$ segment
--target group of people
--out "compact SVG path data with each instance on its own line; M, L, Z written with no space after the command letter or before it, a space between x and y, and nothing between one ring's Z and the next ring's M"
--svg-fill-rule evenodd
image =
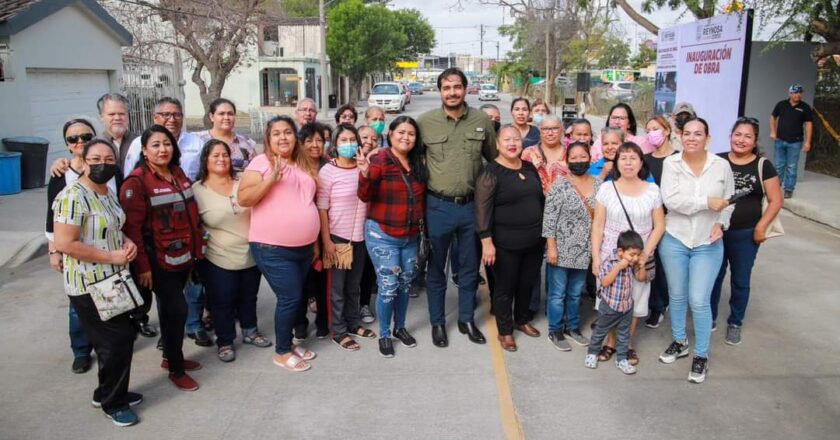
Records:
M235 132L236 106L220 97L209 106L210 130L187 134L182 104L165 97L155 107L154 124L133 140L126 129L127 100L116 93L103 96L97 105L107 132L98 138L91 122L79 118L67 122L62 131L73 158L55 162L49 187L47 225L51 265L62 274L70 303L70 332L76 373L90 369L91 349L95 350L101 372L92 402L122 427L139 421L132 408L143 396L128 391L134 335L153 337L158 333L148 320L153 291L159 318L164 367L175 387L188 391L199 388L189 373L202 365L183 356L184 333L200 345L213 344L206 328L213 327L219 360L234 361L237 320L244 344L274 348L273 363L296 373L309 370L316 353L300 344L309 335L307 311L316 311L316 338L330 338L344 351L360 350L357 338L378 338L381 357L395 356L395 341L407 348L418 345L405 323L413 281L424 271L432 344L448 347L446 320L447 263L458 286L457 329L476 345L487 341L475 321L480 265L485 267L501 348L516 352L515 330L536 338L542 334L532 323L542 303L540 275L544 260L549 341L560 351L572 350L568 339L588 349L584 364L591 369L615 356L618 369L633 374L639 361L632 340L639 320L656 329L669 306L673 341L658 358L665 364L690 354L685 315L692 310L695 340L689 380L699 383L705 378L722 281L729 265L731 274L730 313L725 342L738 345L750 291L750 272L766 230L782 207L782 192L773 166L758 152L759 121L740 117L732 127L729 153L710 154L709 128L688 103L679 104L672 121L656 115L644 124L646 135L639 135L632 108L624 104L614 105L598 138L585 118L567 126L544 104L517 97L511 107L514 124L501 126L499 108L489 104L475 110L465 103L467 77L454 67L438 77L442 106L418 117L396 116L386 129L383 109L368 107L361 127L353 105L339 107L334 128L316 121L315 101L301 100L293 117L278 115L265 124L263 153L257 154L255 141ZM104 321L87 291L89 286L119 272L129 271L144 301L144 306ZM276 295L273 342L257 326L257 293L263 277ZM588 285L596 286L599 317L587 339L580 317L581 298ZM369 298L375 289L378 332L363 325L374 321Z

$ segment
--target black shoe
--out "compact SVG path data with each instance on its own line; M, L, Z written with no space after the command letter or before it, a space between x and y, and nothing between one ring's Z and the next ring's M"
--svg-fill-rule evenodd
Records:
M294 328L293 335L293 340L295 343L299 343L304 341L307 339L308 335L307 327L298 327Z
M394 332L394 337L398 339L404 346L409 347L416 347L417 343L415 338L409 334L405 328L401 328Z
M793 194L793 192L791 191L784 191L784 199L788 199L792 198Z
M484 336L476 326L473 322L463 323L458 321L458 328L461 334L467 334L470 341L477 344L485 344L486 340Z
M318 329L316 332L316 338L319 339L325 339L329 334L329 329Z
M654 329L658 328L660 324L664 319L664 315L657 311L651 311L648 317L645 322L645 326L649 328Z
M162 351L163 351L163 343L162 338L158 338L156 345L156 349Z
M82 374L90 370L92 364L91 355L85 355L83 356L75 357L72 366L72 372L78 374Z
M151 325L147 323L140 323L139 326L138 331L142 336L150 338L157 336L157 332L155 328Z
M204 347L209 347L213 345L213 341L211 337L207 333L206 331L202 329L194 333L187 333L187 337L194 340L196 345Z
M481 275L479 273L478 278L478 284L480 285L484 285L487 283L485 278Z
M411 285L409 291L409 297L412 298L417 298L420 296L420 292L423 288L419 286L415 285Z
M394 352L393 343L391 338L379 338L379 352L381 356L386 358L390 358L394 357Z
M436 325L432 327L432 334L433 344L438 347L443 348L448 346L448 339L446 331L444 326L440 325Z

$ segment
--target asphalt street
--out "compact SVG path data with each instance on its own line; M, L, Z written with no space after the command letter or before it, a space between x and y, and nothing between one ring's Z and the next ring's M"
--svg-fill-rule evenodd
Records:
M638 375L624 376L609 362L592 371L583 366L585 348L577 346L570 352L558 352L547 339L516 334L519 352L503 354L491 336L493 322L486 312L486 290L481 289L482 303L475 320L491 341L486 345L471 344L455 327L457 302L455 286L450 285L447 300L450 347L442 349L432 346L425 295L410 301L407 329L419 340L416 349L397 346L395 359L379 357L375 340L360 340L361 351L345 353L329 340L316 340L313 333L305 345L319 353L308 373L289 373L271 364L272 350L237 344L237 360L229 365L218 361L214 348L202 348L185 339L185 356L201 361L204 367L192 375L202 386L197 392L179 392L167 380L154 339L137 339L130 388L145 395L144 402L136 408L142 423L129 428L117 428L89 403L96 381L95 369L80 376L69 371L72 360L67 333L67 302L59 275L49 268L47 257L36 259L0 281L0 439L325 439L490 439L513 438L544 439L573 438L628 439L836 439L840 423L840 336L836 330L840 304L840 232L783 212L786 236L771 240L761 248L753 276L753 292L743 332L743 344L734 347L723 344L724 330L713 333L708 379L702 385L687 383L690 360L684 359L667 366L655 360L671 339L669 319L656 330L641 327L635 344L641 358ZM258 306L260 329L273 339L274 295L263 281ZM438 105L437 95L427 93L408 106L411 115ZM588 299L583 305L585 323L593 319ZM546 321L542 313L534 323L545 335ZM729 299L726 287L721 304Z

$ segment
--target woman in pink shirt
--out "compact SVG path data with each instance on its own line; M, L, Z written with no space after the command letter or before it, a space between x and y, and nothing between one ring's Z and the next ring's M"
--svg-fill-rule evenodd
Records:
M276 295L275 323L276 353L273 360L275 364L291 371L306 371L312 366L307 362L315 357L314 352L292 344L292 331L297 311L303 299L303 282L311 265L318 257L319 216L315 203L317 187L317 171L301 149L293 120L286 116L277 116L267 123L264 139L266 143L265 154L259 155L251 161L242 176L238 195L240 206L251 207L249 239L252 254L258 267Z
M349 334L375 339L376 333L362 326L360 311L360 285L366 257L364 238L364 225L366 218L367 203L361 201L357 195L359 174L355 159L360 147L361 141L358 131L351 125L342 124L336 127L332 143L337 158L323 166L320 171L317 201L321 224L321 234L324 264L330 266L329 274L332 340L344 350L355 351L361 347ZM348 256L353 259L348 267L342 264L347 262Z
M637 122L634 114L630 106L624 103L618 103L609 110L606 128L618 128L624 131L624 142L633 142L642 148L643 154L647 154L657 149L648 143L645 136L637 136ZM591 151L591 162L596 162L603 157L601 140L597 139L593 145Z

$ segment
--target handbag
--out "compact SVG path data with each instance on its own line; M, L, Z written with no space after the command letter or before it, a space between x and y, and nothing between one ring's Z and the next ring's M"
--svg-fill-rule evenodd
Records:
M350 239L347 243L335 243L336 251L334 258L323 258L323 267L327 269L351 270L353 262L353 245ZM355 204L354 210L353 225L351 231L351 239L356 224L359 200L357 196L356 206Z
M768 225L767 229L765 232L765 238L769 239L770 238L779 237L785 235L785 232L778 214L777 214ZM764 185L763 172L763 166L767 158L761 157L758 164L758 173L762 188L762 194L761 211L763 216L768 207L769 203L766 196L766 190Z
M144 301L128 269L123 269L95 283L88 285L86 290L92 299L102 321L107 321L114 317L133 310L142 306Z
M647 277L647 282L652 281L655 277L656 273L655 272L656 267L654 255L650 255L647 260L645 264L645 269ZM611 181L611 182L626 218L631 230L635 232L635 229L627 211L624 205L619 192L615 184L615 180Z

